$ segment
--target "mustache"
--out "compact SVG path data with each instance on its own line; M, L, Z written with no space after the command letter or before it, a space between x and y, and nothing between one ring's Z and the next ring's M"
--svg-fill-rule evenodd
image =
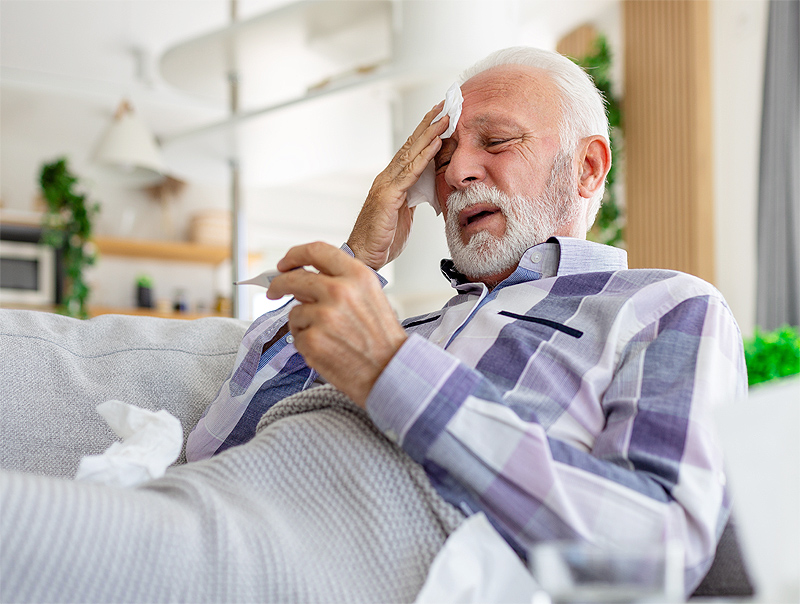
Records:
M512 202L508 195L494 187L490 187L482 183L476 183L463 190L456 191L450 194L447 199L448 215L448 220L452 215L456 221L459 213L465 209L480 203L490 203L498 207L502 214L507 216L512 206Z

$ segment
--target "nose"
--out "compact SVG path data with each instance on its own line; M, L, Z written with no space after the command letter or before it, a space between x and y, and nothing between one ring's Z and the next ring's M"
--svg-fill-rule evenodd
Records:
M482 182L486 177L486 172L485 167L480 159L480 154L479 150L472 149L467 145L462 142L458 146L453 153L445 170L445 181L452 189L457 190L465 189L476 182Z

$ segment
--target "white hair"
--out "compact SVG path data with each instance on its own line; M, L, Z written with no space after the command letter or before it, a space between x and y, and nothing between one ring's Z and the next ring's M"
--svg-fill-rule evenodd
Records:
M609 127L605 109L605 100L587 73L572 61L558 53L531 47L517 46L496 51L463 72L457 80L460 85L482 72L497 67L507 65L520 65L543 70L548 74L560 93L560 104L562 111L562 118L559 130L560 143L562 152L574 155L579 141L586 136L601 135L610 145ZM589 201L587 212L587 230L591 227L598 211L604 194L605 182L602 187Z

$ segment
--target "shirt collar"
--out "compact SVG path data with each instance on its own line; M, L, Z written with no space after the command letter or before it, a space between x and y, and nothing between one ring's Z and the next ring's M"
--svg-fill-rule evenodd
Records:
M581 239L565 237L552 237L546 242L529 248L523 256L516 271L508 279L519 280L519 273L534 273L527 280L584 273L613 271L627 269L627 252L622 249ZM455 288L469 283L466 277L455 269L451 259L441 260L441 270Z

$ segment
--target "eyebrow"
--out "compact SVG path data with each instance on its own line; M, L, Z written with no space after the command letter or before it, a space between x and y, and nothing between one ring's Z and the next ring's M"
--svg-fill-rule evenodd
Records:
M485 113L472 118L464 125L482 128L488 125L503 127L514 129L525 129L516 119L501 114Z

